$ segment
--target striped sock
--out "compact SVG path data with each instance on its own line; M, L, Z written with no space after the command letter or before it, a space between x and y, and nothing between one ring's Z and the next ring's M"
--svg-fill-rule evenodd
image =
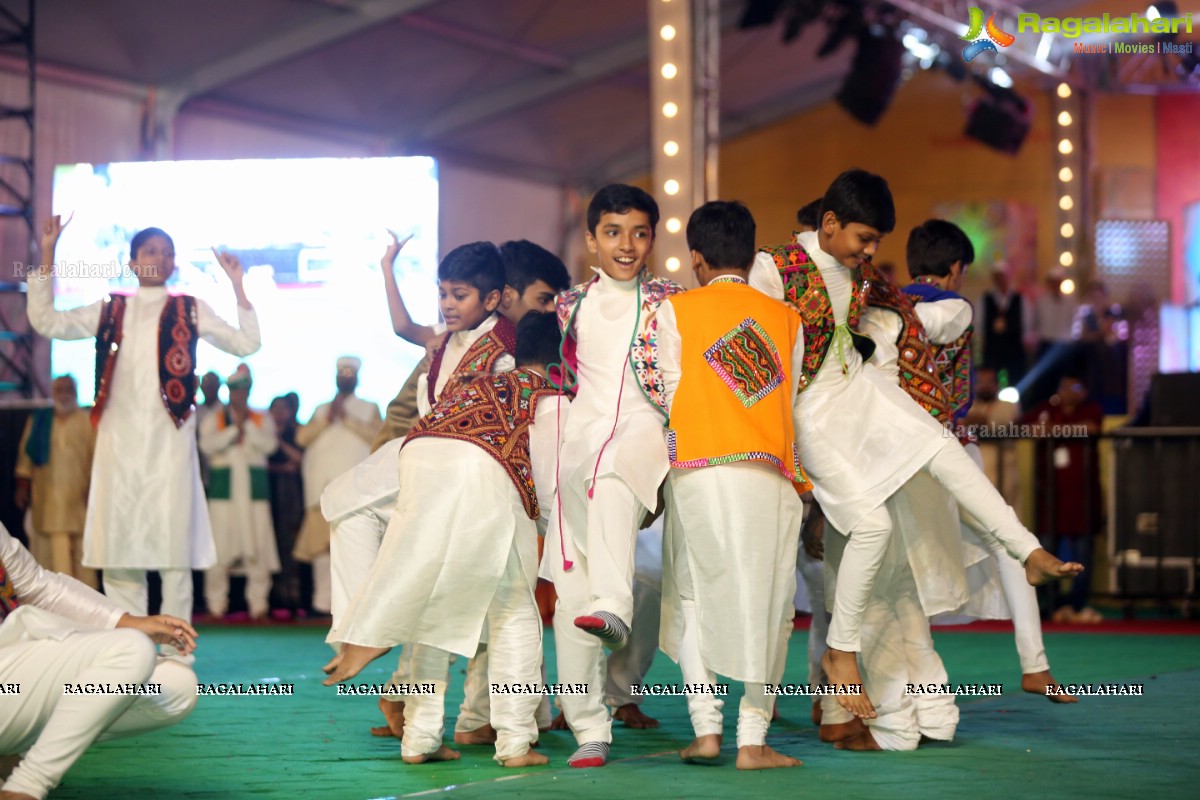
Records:
M575 768L587 768L604 766L607 761L610 749L610 744L605 742L588 742L580 746L577 750L568 760L568 766Z
M630 634L630 627L613 613L601 611L594 614L577 617L574 621L574 625L578 628L597 637L614 651L622 648L627 644Z

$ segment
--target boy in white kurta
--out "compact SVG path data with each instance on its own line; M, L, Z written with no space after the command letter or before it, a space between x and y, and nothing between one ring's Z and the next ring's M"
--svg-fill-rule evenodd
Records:
M488 678L493 693L491 717L496 733L496 760L508 767L547 764L547 758L529 750L538 733L532 714L541 699L540 685L541 629L534 595L538 524L553 492L556 440L566 404L544 376L546 362L557 354L558 332L554 315L531 313L520 323L517 370L477 378L440 402L411 430L400 453L400 496L377 560L340 623L341 653L327 667L327 686L354 676L370 661L400 642L412 650L411 682L434 685L435 693L408 696L401 756L409 763L458 758L458 753L442 745L445 694L451 653L474 656L486 626L489 647Z
M89 305L65 311L55 310L50 270L62 225L57 215L46 223L42 238L44 266L29 282L28 313L32 325L43 337L65 339L97 338L97 383L93 419L97 424L97 437L84 538L84 566L103 569L104 592L132 614L145 615L148 603L146 570L157 570L162 578L162 611L189 620L192 610L192 569L205 569L215 563L215 551L199 470L193 401L196 393L195 350L199 338L233 355L248 356L261 347L257 316L242 287L243 267L236 256L223 252L216 256L232 284L237 301L238 328L225 323L206 303L193 297L168 295L165 285L175 268L175 246L165 232L151 227L132 239L130 267L138 276L139 290L131 297L111 296Z
M27 550L0 524L0 680L20 687L18 692L0 692L0 757L24 754L0 789L3 796L43 799L94 741L142 734L181 722L197 703L196 676L190 668L171 658L155 658L154 641L169 646L187 657L194 650L196 632L186 620L166 615L146 617L127 614L117 603L69 577L40 568ZM67 685L112 685L112 693L68 692ZM119 688L133 684L145 686L145 693L123 693Z
M803 509L798 492L807 490L791 422L796 383L791 363L803 355L799 318L790 308L746 286L746 275L754 258L755 221L743 204L717 201L704 204L692 214L686 229L693 267L702 288L665 300L658 311L660 365L670 417L667 445L672 467L668 477L668 513L676 524L667 524L664 569L665 622L681 618L682 625L663 624L662 647L679 662L687 687L705 687L687 700L696 739L680 753L684 760L711 761L719 756L722 736L721 701L715 691L717 673L745 682L737 732L739 770L798 766L800 762L764 745L775 703L765 684L778 684L782 677L794 610L795 560Z
M1083 565L1063 563L1045 551L977 470L956 440L943 436L944 428L876 368L865 364L860 347L869 355L872 344L856 330L869 286L861 277L861 264L873 256L882 237L894 228L895 209L885 180L862 170L850 170L837 177L823 199L821 225L817 232L800 235L799 242L761 252L750 275L751 285L795 305L802 315L806 347L795 410L801 457L814 484L814 495L833 526L848 536L834 601L824 668L834 686L862 686L857 664L864 611L893 529L885 501L921 469L929 472L1024 565L1029 582L1044 582L1078 573ZM839 703L863 719L875 714L866 694L838 694Z
M664 433L665 409L657 357L656 310L663 299L682 290L672 282L650 277L646 265L659 215L657 204L646 192L631 186L615 184L602 188L589 203L586 242L599 265L594 278L559 297L558 314L563 333L562 361L568 374L567 388L576 390L572 413L561 435L559 503L552 516L543 555L541 576L554 582L557 594L554 622L559 680L588 686L588 694L560 697L565 717L580 747L567 763L574 768L601 766L607 761L611 740L611 717L604 703L605 671L603 644L618 650L627 641L632 620L635 541L644 517L658 506L658 492L668 468Z
M273 418L265 412L250 410L248 400L252 379L249 369L243 364L227 380L230 402L218 412L208 415L200 426L199 447L209 458L210 470L209 507L217 553L217 564L205 572L205 591L209 614L219 618L227 612L229 600L229 577L232 573L246 576L245 596L251 620L264 620L269 612L271 575L279 571L280 563L271 515L267 471L267 458L278 446Z

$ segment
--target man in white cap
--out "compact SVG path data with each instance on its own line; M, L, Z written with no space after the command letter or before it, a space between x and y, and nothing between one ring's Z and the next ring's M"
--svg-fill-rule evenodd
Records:
M242 363L226 381L229 392L229 404L206 416L199 426L199 446L210 462L209 510L218 562L205 572L205 594L210 615L223 618L229 605L229 576L231 572L246 576L245 596L251 620L263 620L268 615L272 573L279 572L280 564L270 509L267 458L278 446L274 421L269 414L249 408L248 401L252 380L249 368Z
M298 535L294 554L297 560L313 563L313 591L312 608L317 614L328 615L331 611L330 528L321 511L320 500L325 487L335 478L353 467L369 455L371 443L383 422L378 406L355 396L361 362L358 358L346 356L337 360L337 394L333 400L318 407L308 423L297 432L297 444L305 449L302 469L306 507L305 519Z

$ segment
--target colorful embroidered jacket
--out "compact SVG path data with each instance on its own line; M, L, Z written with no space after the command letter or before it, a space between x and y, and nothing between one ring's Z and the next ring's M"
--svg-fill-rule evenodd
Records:
M720 281L671 299L681 341L680 380L672 398L667 445L672 468L698 468L744 461L761 461L771 465L803 492L808 490L794 434L792 386L792 355L801 321L786 306L745 284Z
M529 518L536 520L540 513L534 483L529 447L529 427L533 422L537 404L541 398L559 394L541 375L521 369L494 374L462 382L454 395L445 392L431 412L417 422L405 439L405 444L414 439L427 436L455 439L481 447L505 469L520 495Z
M199 337L195 297L184 295L169 296L161 313L159 325L159 370L161 398L176 427L182 427L192 412L197 386L195 371L197 345ZM128 296L111 294L103 305L96 338L96 392L91 417L94 425L98 424L108 399L122 337L123 322Z
M505 316L499 315L493 328L478 339L469 347L442 390L442 396L451 396L462 388L460 384L464 379L469 380L477 373L491 373L500 357L506 354L513 355L516 351L516 327ZM427 381L428 400L432 407L437 401L435 390L446 347L451 334L447 332L432 354Z
M2 559L0 561L0 624L20 605L10 578L9 578Z
M973 401L973 387L971 341L973 334L973 325L968 325L963 334L955 340L946 344L933 346L936 367L944 388L951 414L952 423L956 425L965 416ZM916 302L933 302L950 299L965 300L960 295L927 283L916 282L905 287L904 292Z
M910 396L937 420L948 427L951 423L950 406L935 361L934 347L929 342L923 325L915 312L912 299L904 292L878 274L871 265L863 270L871 284L868 301L869 305L890 310L901 317L902 324L897 343L897 358L900 383Z
M666 417L667 408L662 377L658 364L656 311L664 299L684 291L683 287L667 279L654 277L647 271L643 271L639 285L640 311L640 327L630 348L630 360L642 390L649 401ZM575 317L590 288L599 280L597 276L560 294L557 300L557 313L563 336L562 352L565 372L571 375L576 373L578 365L576 352L577 342L573 329Z
M805 351L799 382L799 391L803 391L808 387L823 363L833 342L837 326L830 298L819 269L801 245L793 243L761 249L775 260L784 288L784 299L799 310L803 324ZM861 270L856 270L853 275L855 289L852 294L846 323L855 347L866 361L874 350L874 341L856 331L863 309L867 304L870 282L863 277Z

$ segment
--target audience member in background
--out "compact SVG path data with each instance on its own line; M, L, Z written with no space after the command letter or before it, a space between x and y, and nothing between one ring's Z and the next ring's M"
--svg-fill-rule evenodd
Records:
M266 458L277 448L275 425L271 416L249 408L248 401L252 380L248 367L243 363L227 380L229 403L222 411L206 417L199 430L199 447L210 457L211 479L208 501L218 562L205 573L205 593L209 613L218 619L226 615L229 603L229 577L231 573L246 576L245 596L251 620L264 620L268 614L271 574L279 570L279 559L271 520Z
M1078 304L1075 296L1063 293L1062 286L1066 279L1065 271L1055 266L1044 278L1044 287L1032 303L1032 321L1026 345L1033 349L1033 359L1030 369L1030 379L1020 388L1027 408L1037 405L1053 394L1064 372L1074 370L1077 350L1071 334L1072 325Z
M280 570L276 575L271 594L271 607L293 615L308 604L301 603L300 568L292 553L305 513L303 485L301 474L303 451L296 443L298 402L293 402L294 393L275 397L268 409L276 428L278 448L268 457L268 474L270 481L271 516L280 560Z
M220 378L214 371L209 371L200 378L200 389L204 399L196 408L197 432L205 417L222 409L223 404L219 397L219 393L222 383ZM201 480L206 495L208 491L210 480L208 459L204 452L199 452L199 460Z
M974 402L962 421L977 437L984 470L989 479L1011 506L1019 508L1019 478L1015 444L1005 439L1012 434L1008 427L1017 421L1020 414L1020 404L999 400L1000 388L997 367L986 365L975 369Z
M1127 368L1129 328L1120 305L1111 302L1105 284L1094 280L1087 287L1083 304L1079 307L1074 319L1072 333L1081 344L1081 354L1088 378L1089 393L1101 404L1106 414L1123 414L1127 412L1128 372Z
M985 292L983 298L983 354L984 362L1003 372L1005 385L1016 385L1024 377L1026 370L1026 356L1024 340L1033 319L1024 296L1011 285L1008 263L999 260L992 267L991 273L992 287Z
M1085 571L1071 580L1069 591L1056 602L1055 621L1082 622L1099 622L1101 616L1087 605L1095 539L1102 526L1102 504L1096 434L1100 433L1104 414L1100 405L1088 397L1086 385L1077 373L1062 376L1056 395L1028 412L1023 423L1044 425L1036 445L1035 482L1037 488L1037 522L1039 536L1052 544L1056 552L1085 566Z
M76 382L73 377L64 374L52 383L53 408L35 410L27 420L18 447L18 458L14 474L16 479L16 505L21 509L30 509L32 516L31 552L44 567L73 577L92 588L98 587L95 571L82 566L82 542L96 433L86 412L78 407Z
M338 391L334 399L317 407L308 424L299 429L296 436L297 445L305 449L302 468L306 511L293 553L296 559L313 565L313 587L312 610L318 615L329 615L331 611L330 529L320 508L321 494L332 480L353 467L370 454L370 446L382 423L378 405L355 396L361 360L354 357L343 357L337 360L336 386Z

